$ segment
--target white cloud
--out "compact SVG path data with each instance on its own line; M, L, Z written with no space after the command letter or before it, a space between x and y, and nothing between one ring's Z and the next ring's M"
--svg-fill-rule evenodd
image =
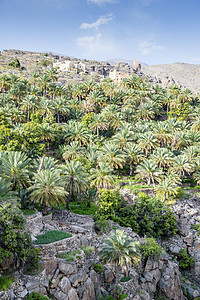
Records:
M87 0L88 3L93 3L99 5L106 3L115 3L118 1L116 0Z
M111 54L115 53L115 48L111 41L103 38L101 33L97 33L99 34L89 36L89 35L84 36L76 38L76 43L78 47L82 48L83 52L84 51L83 55L92 58L96 57L100 58L104 56L105 57L107 56L108 58Z
M111 14L109 14L99 17L95 22L91 23L82 23L80 27L80 29L98 29L98 27L111 21L112 21L114 16L112 12Z
M138 45L139 49L143 55L146 55L153 52L158 52L166 49L167 48L163 45L159 43L157 43L155 39L151 37L146 37L148 38L145 38L141 41L140 41Z

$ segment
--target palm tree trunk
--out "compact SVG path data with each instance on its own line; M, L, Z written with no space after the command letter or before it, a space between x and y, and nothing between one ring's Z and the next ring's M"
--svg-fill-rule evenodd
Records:
M163 198L163 204L165 202L166 198L166 193L165 191Z
M72 197L73 187L73 178L71 178L70 181L70 187L69 194L67 198L67 208L70 209L70 201Z
M97 137L99 137L99 128L97 126Z
M133 164L134 163L130 162L130 176L132 176L133 172Z
M114 298L117 299L118 297L118 292L119 278L119 266L120 265L116 264L115 271L115 278L114 293Z

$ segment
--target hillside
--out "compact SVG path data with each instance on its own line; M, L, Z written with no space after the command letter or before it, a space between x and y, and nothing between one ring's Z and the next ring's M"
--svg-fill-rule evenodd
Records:
M149 74L153 77L155 77L163 82L163 84L167 83L167 81L171 79L172 77L175 82L179 82L182 87L186 87L190 89L194 92L198 91L200 86L200 65L189 64L185 63L173 63L171 64L149 65L142 65L142 70L146 75Z

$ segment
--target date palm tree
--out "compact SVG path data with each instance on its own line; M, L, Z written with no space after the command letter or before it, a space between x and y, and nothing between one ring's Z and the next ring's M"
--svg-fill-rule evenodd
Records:
M146 181L147 183L147 185L150 185L152 183L155 189L155 181L159 181L159 179L162 175L162 170L158 168L156 162L150 159L148 160L146 160L139 165L137 166L136 171L136 179L141 179Z
M127 143L133 142L135 139L135 133L132 131L127 127L127 128L121 130L114 135L112 139L115 143L117 145L122 149L124 149L126 147Z
M89 127L93 130L95 130L97 134L97 137L99 137L99 131L102 130L106 130L108 128L108 124L107 123L101 114L96 114L98 115L94 115L94 117L92 123L90 123Z
M124 265L126 268L126 275L128 278L128 264L132 265L133 262L135 266L136 265L140 262L139 242L135 239L128 237L126 232L120 230L116 230L116 234L115 232L111 232L110 236L104 238L103 241L103 245L101 245L99 254L100 258L103 263L109 263L115 266L115 274L116 278L115 280L114 297L117 298L118 296L117 289L118 291L119 277L119 266L123 267Z
M116 176L112 174L113 170L113 169L109 164L105 162L101 162L100 164L99 162L99 167L96 168L92 168L90 171L90 175L89 179L91 182L91 186L95 186L98 188L109 188L112 186L113 186L114 181L116 178Z
M63 115L68 115L69 113L69 109L67 105L67 100L65 98L61 97L57 97L53 100L52 105L52 110L56 113L57 117L57 122L60 123L60 116Z
M62 165L60 168L61 172L65 181L66 190L68 191L67 204L67 208L70 208L70 203L73 193L74 192L79 193L83 191L85 191L88 186L88 175L85 168L79 161L75 161L71 160L72 161L66 161L66 165Z
M115 144L111 142L106 142L100 150L99 153L99 162L105 162L109 163L110 167L113 168L115 168L114 167L118 169L118 167L122 168L125 163L125 152L119 149L119 147Z
M192 168L192 163L183 155L179 155L175 157L172 165L171 170L172 170L178 173L179 174L179 178L182 179L182 178L185 174L186 172L189 173L191 172Z
M4 203L17 202L18 198L15 192L12 191L11 182L6 182L0 178L0 205L1 207L2 203Z
M169 198L171 196L175 196L178 192L178 185L168 177L166 177L155 187L156 195L160 195L162 197L162 201L165 202L165 200Z
M28 187L30 183L30 176L32 172L31 171L30 167L31 161L27 156L25 153L14 151L9 151L11 152L6 152L6 154L0 156L1 172L1 176L5 181L6 182L11 182L11 186L13 191L14 191L21 188L22 187Z
M83 123L75 121L70 121L67 126L65 132L65 137L66 141L77 141L81 144L79 145L86 145L88 142L90 134L90 132Z
M60 176L60 172L58 170L54 169L45 169L35 174L34 178L34 182L35 182L32 186L28 188L28 191L31 192L30 196L32 200L38 202L43 205L44 209L43 211L45 215L46 213L47 207L50 205L56 205L61 203L65 203L66 198L68 194L64 187L65 186L65 182L64 177Z
M137 163L143 159L143 156L141 151L137 144L133 143L127 143L126 148L125 146L124 150L126 154L126 158L130 165L130 171L129 175L132 176L133 174L133 165Z
M155 161L158 167L163 168L168 167L172 164L174 156L172 152L165 148L156 148L158 149L154 150L153 154L151 155L151 159Z
M67 160L71 160L72 158L72 160L76 159L76 158L84 155L86 149L84 147L80 146L79 142L78 141L74 141L72 142L68 145L64 147L62 151L63 151L63 157L67 162Z
M42 124L38 126L37 135L38 133L38 135L45 144L45 140L47 143L47 149L49 152L50 145L50 141L54 139L54 129L53 127L48 124L50 123L42 123Z
M139 147L143 150L144 150L146 156L147 158L148 152L150 152L158 146L158 141L155 135L151 132L146 132L144 133L139 135L138 141L139 143Z
M22 107L23 110L28 113L27 119L29 122L30 118L30 114L31 108L32 110L35 106L36 108L36 97L31 95L27 95L27 96L23 98L21 107Z

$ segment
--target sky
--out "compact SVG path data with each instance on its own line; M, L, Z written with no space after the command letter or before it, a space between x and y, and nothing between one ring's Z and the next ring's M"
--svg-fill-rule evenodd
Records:
M102 60L117 58L132 60L135 57L140 62L148 64L160 64L180 62L200 64L200 0L0 0L0 52L4 49L13 49L43 52L52 52L79 58Z

